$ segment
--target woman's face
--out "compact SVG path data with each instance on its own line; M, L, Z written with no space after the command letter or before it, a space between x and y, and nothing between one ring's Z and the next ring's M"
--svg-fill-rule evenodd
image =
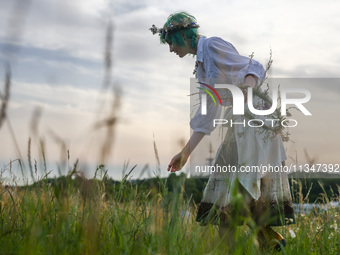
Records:
M185 42L184 46L180 46L170 43L169 44L169 48L170 52L173 52L177 54L180 58L182 58L189 53L193 53L190 51L192 51L191 47L188 45L190 45L186 39Z

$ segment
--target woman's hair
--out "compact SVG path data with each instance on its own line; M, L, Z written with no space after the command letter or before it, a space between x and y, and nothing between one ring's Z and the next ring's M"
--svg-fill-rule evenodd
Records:
M185 42L185 36L187 39L191 39L191 47L193 48L196 46L198 33L197 27L188 27L180 28L180 24L186 23L190 22L190 24L196 23L196 21L195 17L185 12L178 12L180 13L175 13L170 15L167 20L163 27L164 28L170 28L175 27L179 24L179 29L173 29L175 30L169 29L167 32L160 34L160 40L162 44L171 43L180 46L184 46Z

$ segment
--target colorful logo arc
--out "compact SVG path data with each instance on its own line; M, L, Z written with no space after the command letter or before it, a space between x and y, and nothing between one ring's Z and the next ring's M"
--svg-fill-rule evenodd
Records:
M222 107L222 102L220 97L215 89L211 86L207 84L201 82L197 82L200 84L207 87L208 88L215 93ZM196 87L199 89L204 91L211 97L215 104L216 105L217 105L216 101L212 94L206 89L200 87Z

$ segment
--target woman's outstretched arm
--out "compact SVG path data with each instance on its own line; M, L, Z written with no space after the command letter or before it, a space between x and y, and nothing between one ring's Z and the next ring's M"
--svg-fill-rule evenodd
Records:
M205 133L201 132L194 132L189 140L181 152L174 156L168 166L168 171L175 172L181 170L181 169L186 163L190 155L190 154L196 147L200 142L205 135ZM257 80L257 78L252 75L246 75L244 82L244 84L240 87L242 88L251 87L255 87Z
M174 172L178 171L184 166L187 161L190 154L200 142L205 135L205 133L201 132L194 132L185 146L182 150L181 152L174 156L168 166L168 171Z

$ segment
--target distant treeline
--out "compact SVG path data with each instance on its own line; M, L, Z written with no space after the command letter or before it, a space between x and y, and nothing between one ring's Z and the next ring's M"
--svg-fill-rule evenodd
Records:
M296 203L302 202L306 203L323 202L327 202L327 200L338 199L340 196L340 178L328 178L289 178L290 185L293 199ZM209 178L185 178L184 172L179 175L173 173L169 175L166 181L166 186L169 192L179 191L183 185L185 198L190 198L197 203L201 201L204 189ZM154 177L153 179L137 180L133 183L144 189L148 189L157 186L157 181Z
M79 176L64 176L57 178L45 179L30 186L26 186L26 188L34 188L46 184L58 187L56 190L57 194L65 189L70 188L84 193L84 196L90 196L98 191L104 192L108 199L119 199L125 201L131 199L135 193L143 193L147 194L147 198L152 198L161 193L163 198L171 200L175 193L182 193L182 198L197 203L201 201L204 189L209 178L187 178L184 172L178 175L172 173L166 178L158 178L158 177L140 180L130 180L118 181L105 177L102 180L94 179L87 180ZM290 185L294 202L299 203L304 203L327 202L330 200L339 199L340 195L340 178L289 178Z

